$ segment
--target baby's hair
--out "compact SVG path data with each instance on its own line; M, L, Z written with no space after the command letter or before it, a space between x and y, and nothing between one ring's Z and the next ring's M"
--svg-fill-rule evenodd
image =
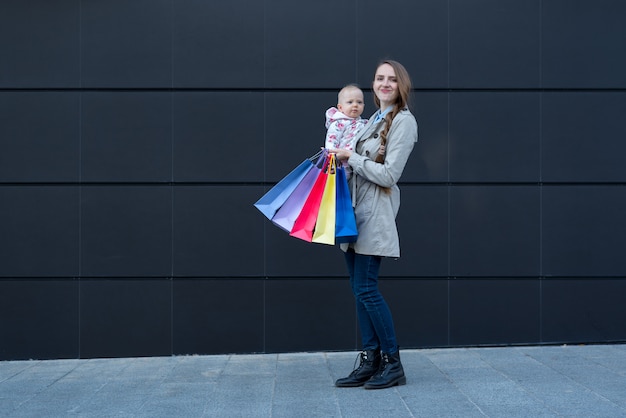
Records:
M361 88L356 84L352 83L346 85L339 91L338 96L338 102L341 102L341 98L344 93L350 90L361 90Z

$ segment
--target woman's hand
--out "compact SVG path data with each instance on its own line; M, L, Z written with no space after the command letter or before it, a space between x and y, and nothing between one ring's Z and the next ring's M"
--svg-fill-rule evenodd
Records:
M351 156L352 152L351 150L343 149L331 149L330 152L335 154L337 159L341 161L346 160Z

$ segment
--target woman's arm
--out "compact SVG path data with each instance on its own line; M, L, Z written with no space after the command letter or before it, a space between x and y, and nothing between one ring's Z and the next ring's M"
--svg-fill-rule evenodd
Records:
M355 173L382 187L391 187L397 183L401 176L407 161L417 139L417 122L410 112L398 114L394 119L390 130L387 137L387 142L385 150L385 159L383 163L377 163L372 159L376 156L378 148L371 153L372 158L354 153L349 154L348 162Z

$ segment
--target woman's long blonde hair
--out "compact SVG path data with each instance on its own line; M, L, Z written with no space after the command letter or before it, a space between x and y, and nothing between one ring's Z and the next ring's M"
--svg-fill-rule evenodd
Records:
M382 60L379 64L376 69L385 64L390 65L394 70L396 77L398 89L398 93L395 102L391 111L385 115L386 124L381 133L380 138L381 145L385 146L387 142L387 136L392 124L392 122L396 115L402 110L408 107L410 99L410 95L412 87L410 77L404 66L398 62L393 60ZM375 161L380 163L384 163L384 155L377 154ZM380 108L381 103L374 91L374 98L376 105Z

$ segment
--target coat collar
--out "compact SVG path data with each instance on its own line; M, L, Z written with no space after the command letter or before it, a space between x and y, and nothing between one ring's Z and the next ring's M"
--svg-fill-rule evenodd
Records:
M374 123L374 116L372 116L367 123L364 128L360 131L355 139L354 144L366 138L373 132L379 129L381 125L387 122L384 118Z

